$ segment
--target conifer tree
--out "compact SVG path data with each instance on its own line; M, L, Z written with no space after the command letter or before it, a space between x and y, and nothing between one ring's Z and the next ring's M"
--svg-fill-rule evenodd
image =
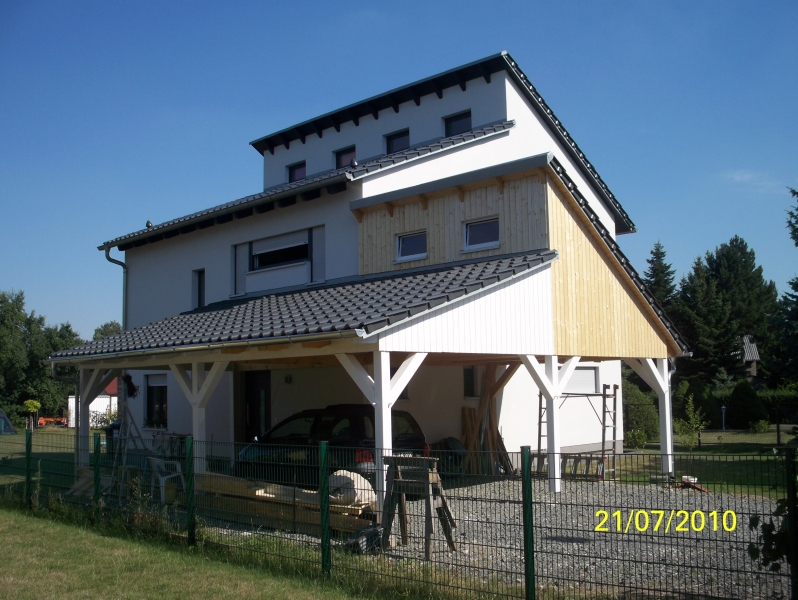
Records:
M769 369L774 375L774 383L788 384L798 382L798 276L787 282L791 290L784 293L779 301L778 311L772 320L777 339L771 355L764 358ZM788 211L787 226L790 236L794 243L798 248L798 204ZM791 197L798 199L798 190L790 188Z
M676 293L675 276L675 271L670 264L665 261L666 253L663 246L660 241L657 241L650 253L650 257L647 261L648 267L643 276L644 281L655 297L660 305L667 311L670 307Z
M739 356L740 346L737 322L731 318L731 307L718 291L718 285L701 258L696 258L692 270L680 281L680 289L673 303L672 314L678 328L688 341L693 356L680 361L679 371L680 379L696 376L707 382L712 381L723 367L728 374L739 374L743 368Z

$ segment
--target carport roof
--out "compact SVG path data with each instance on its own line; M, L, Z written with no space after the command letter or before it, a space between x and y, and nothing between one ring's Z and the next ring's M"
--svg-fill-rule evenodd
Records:
M395 274L357 277L346 282L272 293L254 298L225 301L53 354L50 359L54 361L117 355L131 353L144 354L166 350L185 350L252 343L256 345L296 338L316 338L320 335L347 332L354 335L357 329L361 335L370 334L549 263L557 257L556 251L545 249L475 261L453 263L403 271Z

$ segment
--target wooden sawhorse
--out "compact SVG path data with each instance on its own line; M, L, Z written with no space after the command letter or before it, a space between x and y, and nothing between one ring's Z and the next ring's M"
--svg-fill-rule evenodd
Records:
M384 461L388 471L382 521L383 531L382 544L383 550L388 549L394 514L398 506L402 546L408 544L407 526L408 522L406 495L423 496L425 501L425 522L424 531L426 560L431 560L431 544L434 531L433 508L435 509L450 550L457 551L451 530L457 526L446 500L437 467L438 458L393 456L386 456Z

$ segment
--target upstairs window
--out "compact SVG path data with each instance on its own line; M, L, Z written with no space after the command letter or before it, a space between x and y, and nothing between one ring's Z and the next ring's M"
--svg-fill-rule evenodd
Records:
M289 183L305 179L306 175L306 164L303 160L303 162L292 165L288 167L288 179Z
M471 110L445 118L444 120L445 126L445 137L449 137L470 131L472 129L471 118Z
M308 230L303 230L293 233L260 240L252 243L252 258L251 271L293 264L307 261L309 257Z
M409 147L409 129L405 129L405 130L391 134L386 136L386 145L387 153L390 154L408 149Z
M427 257L427 236L426 231L402 235L397 237L397 262L400 262L423 259Z
M473 251L499 247L500 243L499 232L499 221L497 217L490 219L478 221L465 224L465 230L464 234L465 242L465 251Z
M338 169L349 166L352 161L356 159L356 150L355 146L351 146L351 147L344 149L335 152L335 161L336 169Z

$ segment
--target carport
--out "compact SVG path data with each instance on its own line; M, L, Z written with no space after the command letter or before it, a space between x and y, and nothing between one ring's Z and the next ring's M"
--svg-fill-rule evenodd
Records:
M557 356L552 310L551 266L557 258L556 251L544 251L407 271L397 275L362 277L346 282L225 303L174 317L52 355L52 364L79 366L81 406L85 407L110 380L127 370L171 371L192 408L192 434L197 441L206 441L206 406L225 372L277 368L306 368L340 365L375 408L377 461L391 452L391 407L422 365L484 365L492 372L483 404L496 397L517 369L525 368L545 398L548 413L546 444L549 457L561 454L559 399L581 356ZM668 358L664 356L590 356L590 360L624 359L659 395L663 473L672 473L672 433ZM549 489L560 491L560 460L549 460ZM80 464L88 464L88 437L81 436L77 451ZM81 431L88 431L88 410L80 410ZM205 470L204 455L196 454L196 471ZM378 480L378 500L384 494L384 480Z

